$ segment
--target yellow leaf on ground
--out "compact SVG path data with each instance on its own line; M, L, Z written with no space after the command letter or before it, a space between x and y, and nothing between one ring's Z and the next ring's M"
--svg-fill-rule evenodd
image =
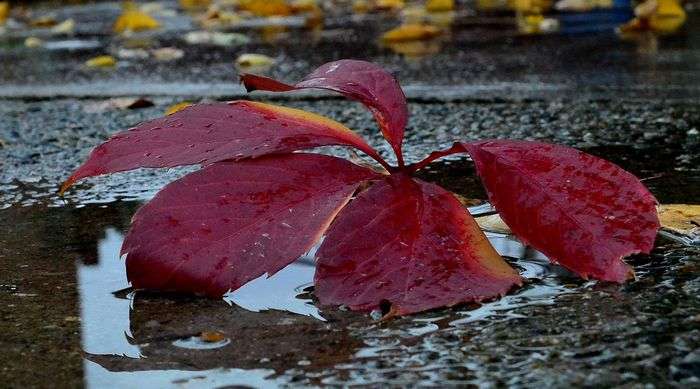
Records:
M204 9L208 7L212 1L208 0L179 0L179 4L181 8L188 11Z
M41 39L36 37L27 37L24 42L24 45L29 48L34 48L42 46L45 42Z
M316 0L293 0L290 5L291 9L293 13L310 12L319 9Z
M548 10L552 8L553 2L552 0L508 0L509 6L513 9L517 11L528 13L541 13Z
M260 54L242 54L236 59L236 63L239 67L244 68L263 68L268 67L274 64L274 59L268 56Z
M160 27L160 23L148 14L138 10L126 9L119 17L114 24L113 29L116 33L134 32L159 28Z
M453 10L455 5L454 0L429 0L426 2L425 9L429 12L444 12Z
M494 214L490 215L477 217L475 219L477 223L482 230L499 233L506 234L511 234L512 232L498 214Z
M72 19L68 19L52 27L51 32L55 34L72 34L75 28L75 21Z
M102 55L90 59L85 62L85 66L92 68L102 68L113 67L116 65L116 61L113 56L107 55Z
M693 232L700 233L700 205L678 204L666 204L657 206L657 209L662 227L681 234L687 235L693 233Z
M225 335L221 332L217 331L203 331L200 335L200 339L205 342L209 343L213 343L222 341L226 339Z
M273 16L286 16L291 14L291 7L283 0L241 0L239 4L240 9L251 13L256 16L262 16L266 17Z
M193 105L193 103L188 101L182 101L184 102L177 103L170 106L165 110L165 116L170 115L182 110L183 109L192 105Z
M370 5L368 0L354 0L352 4L352 8L353 12L360 14L362 14L367 13L370 9Z
M636 17L620 27L620 32L624 34L649 31L664 35L676 32L685 22L687 17L686 13L677 0L648 0L636 7L635 10Z
M400 10L404 8L405 4L404 0L376 0L374 8L378 10L386 10L391 11Z
M382 37L383 42L395 42L430 39L435 37L441 34L441 30L437 27L425 24L405 24L386 32Z
M3 2L0 2L0 25L3 25L7 19L9 15L9 9L10 11L9 2L5 1L1 1Z
M31 20L29 24L33 27L44 28L52 27L56 25L58 23L57 22L53 16L43 16L36 19Z
M657 211L662 229L673 232L676 236L680 235L687 241L695 242L700 240L700 205L680 204L663 204L657 206ZM476 217L475 219L480 228L486 231L507 234L513 233L497 213L491 215Z
M162 61L171 61L179 59L184 56L184 51L180 49L171 47L164 47L162 48L152 50L153 57L157 60Z

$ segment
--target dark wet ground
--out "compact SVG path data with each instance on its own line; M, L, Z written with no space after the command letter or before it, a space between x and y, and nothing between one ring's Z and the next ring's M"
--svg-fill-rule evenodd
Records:
M321 40L313 45L304 35L288 34L289 40L271 46L256 38L243 48L186 47L178 38L188 26L176 23L153 37L158 42L185 47L186 59L174 63L130 62L112 71L88 71L79 64L106 49L32 51L23 47L20 31L2 38L0 91L0 167L0 375L5 386L173 387L356 385L525 387L608 386L700 387L700 249L660 237L652 255L631 258L639 279L624 286L580 280L505 235L489 234L495 246L530 282L497 302L431 312L383 323L363 314L315 308L311 286L313 261L305 257L269 280L259 279L221 301L149 294L129 290L118 250L131 217L141 202L188 169L140 171L86 181L61 200L55 194L56 187L93 147L112 133L158 115L174 102L238 96L232 59L243 51L261 51L279 59L271 73L292 80L323 61L344 57L357 57L356 46L373 42L380 20L369 23L330 20ZM545 140L574 146L611 160L638 175L662 203L698 203L700 199L700 163L699 13L692 13L681 35L660 40L657 54L640 53L639 48L609 35L517 37L500 16L490 24L464 17L439 55L412 61L372 44L362 54L398 72L411 98L411 116L406 140L407 158L412 161L457 139L509 138ZM277 102L328 115L359 131L387 156L370 116L359 105L338 99L288 97ZM420 175L468 198L485 199L469 161L455 158L432 165ZM115 4L103 3L87 10L77 6L65 12L85 18L75 34L78 40L94 39L117 48L97 12L116 13ZM101 104L121 91L142 91L156 106L135 110L104 109ZM213 343L198 338L203 331L217 333Z

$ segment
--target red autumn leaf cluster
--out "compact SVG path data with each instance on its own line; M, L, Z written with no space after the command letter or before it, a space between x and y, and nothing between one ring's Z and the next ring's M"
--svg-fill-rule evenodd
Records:
M338 92L367 106L376 117L380 130L394 151L399 166L391 166L357 134L335 121L308 112L249 101L200 104L121 132L93 150L86 162L63 184L62 191L83 178L139 168L202 164L202 169L169 184L137 212L123 246L129 280L135 288L183 292L219 297L264 274L272 275L298 258L325 236L317 253L316 296L323 305L342 304L356 310L370 311L389 303L389 317L502 296L521 282L521 277L497 253L453 193L411 175L436 159L454 153L469 153L493 204L517 237L580 276L623 283L634 274L622 258L632 253L650 252L659 226L654 198L636 177L613 164L569 147L536 142L497 140L455 143L451 148L433 153L417 164L405 165L401 145L408 114L405 96L395 78L376 65L364 61L342 60L323 65L294 86L251 74L240 78L248 90L287 91L314 87ZM297 152L327 144L357 148L385 168L383 174L336 157Z

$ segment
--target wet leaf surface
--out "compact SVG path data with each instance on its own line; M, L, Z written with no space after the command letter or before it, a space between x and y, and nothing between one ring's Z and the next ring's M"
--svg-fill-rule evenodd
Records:
M641 252L648 253L652 249L659 226L655 199L636 177L609 162L571 148L543 143L519 141L484 141L463 144L474 160L479 174L492 202L505 222L521 240L544 253L554 262L559 263L582 276L622 283L633 275L632 269L620 259L629 255Z
M377 183L361 194L343 211L330 229L317 255L316 293L322 305L345 305L353 309L367 311L381 309L389 316L404 315L421 311L501 296L514 286L520 284L520 277L495 251L475 222L453 195L438 186L398 174Z
M395 152L402 165L403 159L401 150L404 134L404 129L408 120L408 112L404 94L395 78L380 66L366 61L348 60L341 60L324 64L315 70L301 81L293 85L287 84L265 77L249 74L242 75L241 80L248 91L261 90L282 92L299 89L312 88L325 89L341 93L347 97L362 102L372 111L382 132Z
M169 184L134 215L132 226L122 246L122 253L127 254L127 276L135 288L184 292L220 297L229 290L235 290L249 281L266 273L271 275L298 258L312 247L361 182L376 177L375 173L338 158L313 154L291 154L237 162L218 162Z
M359 136L337 122L308 112L254 102L236 101L237 102L201 104L185 108L171 115L143 123L134 128L117 134L93 150L88 159L63 185L62 191L80 179L93 176L146 167L170 167L195 164L205 164L228 159L239 159L275 153L288 152L325 145L343 145L354 146L370 155L378 156Z

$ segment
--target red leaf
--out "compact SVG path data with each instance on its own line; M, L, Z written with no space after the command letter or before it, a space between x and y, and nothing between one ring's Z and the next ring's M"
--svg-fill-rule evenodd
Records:
M341 60L324 64L315 70L300 82L293 85L285 84L266 77L247 74L242 74L241 79L248 91L261 90L280 92L308 88L324 89L338 92L352 99L362 102L372 111L382 132L396 153L399 164L403 166L403 160L401 148L405 128L408 118L408 112L404 93L395 78L378 65L368 62L356 60Z
M386 165L372 148L359 136L343 125L327 118L300 110L248 101L235 101L227 103L202 104L189 107L171 115L143 123L134 128L117 134L93 150L88 159L62 186L61 192L80 179L88 177L145 167L153 168L197 164L205 164L228 159L241 159L275 153L280 153L326 145L346 145L356 147Z
M127 275L134 287L195 293L218 297L230 289L234 290L264 273L273 274L308 251L319 238L362 181L380 177L368 169L359 167L341 159L322 155L298 153L236 162L230 161L218 162L186 176L168 185L135 214L133 223L122 248L122 254L127 253Z
M636 177L610 162L568 147L535 142L497 140L462 144L473 158L478 172L488 192L490 199L506 223L520 239L547 255L553 262L557 262L585 278L589 276L604 280L622 282L633 275L633 270L620 259L634 253L648 253L652 249L659 225L655 204L656 200Z
M392 307L389 315L401 315L503 295L514 285L520 284L520 277L495 251L472 218L453 195L438 186L397 174L377 183L361 194L349 205L332 225L318 253L315 292L323 305L344 304L355 310L375 310L383 300L390 302Z

